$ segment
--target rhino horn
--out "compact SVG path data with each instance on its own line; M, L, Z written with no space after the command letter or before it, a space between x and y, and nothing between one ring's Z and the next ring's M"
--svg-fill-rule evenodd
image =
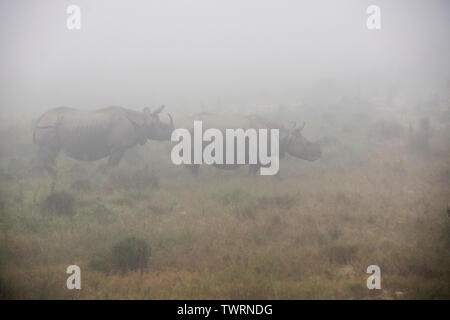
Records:
M172 129L175 129L173 120L172 116L168 113L168 116L170 120L170 125Z

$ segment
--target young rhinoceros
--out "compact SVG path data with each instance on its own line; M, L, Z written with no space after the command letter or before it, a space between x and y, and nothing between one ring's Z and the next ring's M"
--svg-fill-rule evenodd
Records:
M305 124L300 127L287 128L284 126L256 115L244 116L224 116L208 113L200 113L192 116L190 121L202 121L203 128L216 128L224 132L228 129L234 129L241 128L245 130L250 128L259 129L279 129L279 155L281 159L286 153L301 160L314 161L321 158L322 153L320 143L310 141L303 136L301 132ZM241 167L243 164L213 164L216 168L229 170ZM255 164L245 163L249 165L249 174L256 174L263 165L259 162ZM188 167L190 167L193 173L197 174L199 170L200 165L196 164L189 164ZM246 161L249 159L249 148L248 143L245 145ZM222 143L224 147L223 152L224 159L223 163L225 163L226 153L226 140ZM190 155L194 154L193 148ZM193 128L190 133L193 135ZM270 149L270 142L267 148ZM223 134L224 138L227 135ZM206 143L203 146L205 149ZM192 158L191 163L194 163ZM236 149L234 153L236 156Z

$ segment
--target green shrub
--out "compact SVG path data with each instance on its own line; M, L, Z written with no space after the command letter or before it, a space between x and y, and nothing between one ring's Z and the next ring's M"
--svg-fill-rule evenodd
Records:
M113 246L111 253L111 264L113 269L122 272L139 270L142 271L147 267L148 263L151 253L151 249L147 244L145 240L139 238L133 237L129 237L119 242Z
M147 268L151 254L151 250L146 241L140 238L133 237L129 237L116 243L108 253L98 254L89 262L89 267L94 270L104 272L119 272L124 273L130 271L140 270L141 272Z

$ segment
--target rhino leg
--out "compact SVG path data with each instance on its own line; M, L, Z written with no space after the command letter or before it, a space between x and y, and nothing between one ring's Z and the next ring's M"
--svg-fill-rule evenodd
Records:
M125 149L116 149L118 150L114 150L109 157L108 162L108 167L113 167L117 166L120 162L124 154Z
M60 150L58 147L52 147L40 146L38 152L37 151L36 164L36 169L40 171L45 170L51 175L54 177L56 176L56 171L54 167L56 158Z
M55 160L61 148L53 146L46 145L42 146L43 145L39 146L39 147L35 161L35 166L33 169L34 173L40 174L44 171L46 171L50 174L52 178L51 187L51 192L53 193L55 189L57 176L57 172L55 166Z
M117 166L120 162L122 158L125 151L124 149L119 149L112 152L111 153L108 159L108 162L106 163L101 164L97 167L96 171L102 174L104 174L108 173L109 169L110 169Z

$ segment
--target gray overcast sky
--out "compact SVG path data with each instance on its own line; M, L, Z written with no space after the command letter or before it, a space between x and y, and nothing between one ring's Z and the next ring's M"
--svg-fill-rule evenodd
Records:
M450 31L450 1L356 0L333 1L267 0L150 0L146 1L104 0L41 1L0 0L0 108L3 115L9 113L36 112L62 105L84 108L96 108L112 105L135 107L153 106L162 103L180 108L198 105L219 99L230 103L247 105L285 101L323 79L333 78L339 81L363 81L364 77L374 77L387 82L418 80L429 85L432 91L435 82L449 81ZM366 9L371 3L381 6L382 30L370 32L366 27ZM82 26L80 31L69 31L66 27L66 7L71 4L80 5Z

